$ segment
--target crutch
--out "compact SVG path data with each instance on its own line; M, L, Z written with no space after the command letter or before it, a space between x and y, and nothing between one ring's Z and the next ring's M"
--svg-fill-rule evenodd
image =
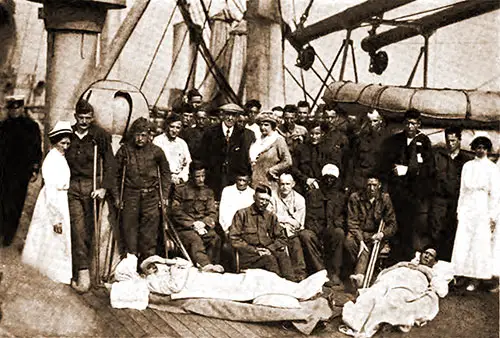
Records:
M160 202L163 222L163 226L165 237L166 256L168 253L168 247L167 242L169 238L174 242L174 244L178 246L183 256L193 265L194 265L188 253L180 239L177 232L174 227L171 227L168 222L168 218L163 201L164 201L163 197L162 186L161 173L158 165L157 171L159 182L159 188Z
M94 230L94 266L95 270L94 277L94 281L96 286L100 284L99 271L99 227L99 220L97 198L93 198L93 208ZM97 174L98 152L98 148L97 141L93 140L93 189L94 193L97 189Z
M369 287L374 271L380 248L381 242L382 241L376 241L373 246L369 262L366 273L364 278L362 287L365 288ZM379 229L378 227L378 232L382 232L384 228L385 224L383 218L380 222Z
M108 236L107 247L110 248L106 253L105 263L109 261L106 276L106 280L109 280L113 263L115 246L115 239L113 239L113 227L112 225ZM127 161L126 158L123 164L120 186L119 197L119 203L117 207L116 221L115 226L119 228L121 215L121 212L123 208L123 198L125 178L126 174ZM111 241L111 246L110 244Z

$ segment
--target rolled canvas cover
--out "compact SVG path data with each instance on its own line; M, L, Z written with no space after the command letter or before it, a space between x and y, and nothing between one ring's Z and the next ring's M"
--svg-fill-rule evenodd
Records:
M482 122L498 123L500 119L500 93L469 90L406 88L408 87L386 86L378 84L363 84L342 81L332 83L325 92L324 99L326 103L356 103L367 107L380 109L390 113L403 113L411 108L416 109L425 117L436 119L463 119Z

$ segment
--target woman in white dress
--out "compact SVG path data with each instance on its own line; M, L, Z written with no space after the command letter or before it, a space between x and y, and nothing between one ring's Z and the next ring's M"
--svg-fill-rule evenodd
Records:
M499 275L499 262L494 260L498 258L499 243L496 227L500 220L500 172L498 168L487 156L492 148L492 142L486 137L476 137L471 144L471 148L475 153L477 157L464 165L461 178L461 184L457 210L458 224L453 250L452 257L456 276L462 276L470 278L470 282L467 287L467 291L474 291L479 284L479 280L487 280Z
M72 276L71 241L71 234L67 191L69 187L70 175L70 170L65 157L65 153L71 142L72 131L70 122L60 120L48 135L52 147L45 159L42 166L42 175L44 183L38 197L22 255L23 263L30 265L54 281L63 283L70 284Z

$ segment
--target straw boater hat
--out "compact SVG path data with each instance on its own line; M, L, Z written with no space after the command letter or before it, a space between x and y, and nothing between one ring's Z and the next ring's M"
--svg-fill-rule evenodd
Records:
M52 130L49 131L48 136L49 138L53 138L60 135L67 134L72 134L73 132L72 128L71 127L71 123L68 121L58 121Z
M163 258L157 255L153 255L144 260L140 265L140 269L144 272L146 271L147 266L153 263L160 263L164 264L166 260L166 259Z
M339 169L336 165L332 164L326 164L322 169L322 173L321 171L322 176L330 175L338 178L339 176Z

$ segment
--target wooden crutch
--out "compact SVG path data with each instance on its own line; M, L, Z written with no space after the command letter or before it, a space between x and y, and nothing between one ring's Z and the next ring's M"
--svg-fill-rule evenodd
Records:
M100 282L99 273L99 252L98 233L99 229L98 222L99 218L98 213L97 200L94 195L93 202L93 209L94 231L93 256L95 272L94 273L94 285L98 286ZM93 187L93 192L97 191L97 171L98 153L98 149L97 142L93 139L93 181L92 179Z
M362 287L365 288L369 287L373 276L374 271L380 248L381 242L382 241L376 241L373 246L369 262L366 273L364 278ZM385 224L383 218L380 222L379 229L378 227L378 232L382 232L384 228Z

